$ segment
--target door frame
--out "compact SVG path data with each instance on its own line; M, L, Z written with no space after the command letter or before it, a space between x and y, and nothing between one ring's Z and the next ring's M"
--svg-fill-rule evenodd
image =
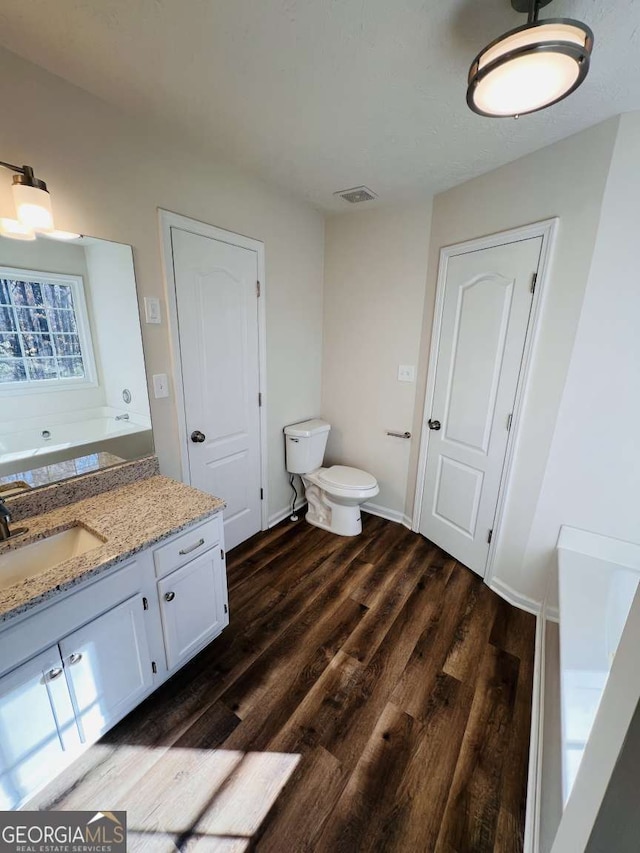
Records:
M422 422L413 515L411 529L418 533L423 506L427 456L430 432L426 424L432 412L445 297L445 291L449 258L538 237L542 237L542 244L538 272L525 339L520 371L498 494L493 530L485 567L484 582L491 586L496 550L501 538L502 519L509 492L511 472L519 438L521 412L529 391L531 366L539 334L540 320L559 222L558 216L538 222L441 248L440 252L434 311Z
M262 494L261 507L261 530L268 530L268 470L267 437L266 348L266 300L265 247L262 241L242 235L169 211L159 208L159 217L162 263L164 275L172 374L174 384L180 446L181 480L187 484L191 484L188 450L188 438L184 390L182 378L182 361L179 331L176 286L171 235L171 228L177 228L235 246L255 251L257 256L258 278L260 285L260 294L257 300L258 318L259 392L262 396L259 411L260 447L260 473Z

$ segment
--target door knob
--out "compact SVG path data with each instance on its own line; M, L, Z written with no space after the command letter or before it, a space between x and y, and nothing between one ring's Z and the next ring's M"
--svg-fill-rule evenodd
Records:
M441 425L440 421L436 420L433 420L429 419L428 422L429 429L436 431L440 430L441 429Z
M198 430L194 430L191 434L190 439L195 443L201 443L205 441L206 437L202 432Z
M54 667L46 673L46 680L52 681L56 679L62 675L63 671L62 667Z
M69 657L69 663L72 664L78 663L82 658L82 653L72 653Z
M168 602L172 601L175 597L175 592L172 591L170 592L165 593L164 597L167 602Z

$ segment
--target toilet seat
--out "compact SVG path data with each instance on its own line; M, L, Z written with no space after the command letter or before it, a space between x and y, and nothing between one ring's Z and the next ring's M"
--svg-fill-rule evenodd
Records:
M346 490L365 491L377 487L377 480L370 474L360 469L348 466L339 465L335 465L328 468L321 469L318 473L318 480L331 487L335 487Z
M345 466L332 466L332 468L321 468L311 473L302 475L303 482L307 481L316 485L328 495L333 498L362 502L374 497L379 493L379 487L375 478L367 472ZM367 484L362 487L356 486L355 482ZM343 485L336 485L337 480L341 481Z

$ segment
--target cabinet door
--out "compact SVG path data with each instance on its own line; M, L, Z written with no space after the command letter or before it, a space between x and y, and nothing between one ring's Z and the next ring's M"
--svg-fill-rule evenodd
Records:
M158 592L161 611L167 666L170 671L193 655L200 647L219 633L228 622L226 610L226 588L224 567L220 549L214 548L173 572L158 582Z
M67 681L76 713L82 738L86 742L92 742L138 703L152 685L151 663L145 631L142 596L138 594L112 609L61 641L60 646Z
M63 664L56 645L23 664L0 679L0 810L15 808L26 797L46 782L68 763L81 746L72 706L64 676Z

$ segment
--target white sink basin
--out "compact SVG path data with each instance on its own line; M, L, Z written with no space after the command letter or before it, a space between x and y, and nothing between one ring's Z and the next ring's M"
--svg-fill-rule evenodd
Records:
M104 544L102 539L80 526L74 526L61 532L25 545L0 555L0 589L5 589L36 575L53 568L70 559L79 556Z

